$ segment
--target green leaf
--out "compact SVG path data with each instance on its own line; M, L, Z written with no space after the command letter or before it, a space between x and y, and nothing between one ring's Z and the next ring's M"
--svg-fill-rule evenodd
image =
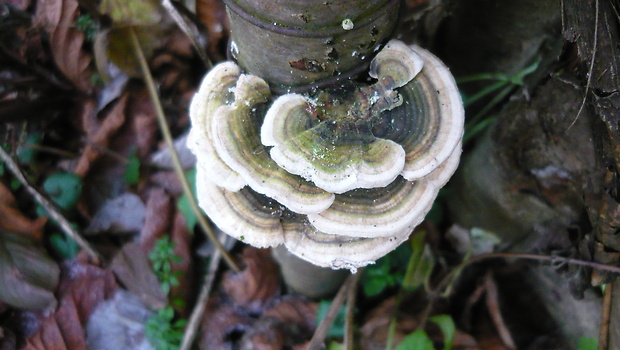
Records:
M140 161L136 154L135 150L131 152L131 153L128 159L128 162L125 167L125 171L124 176L125 180L129 185L133 185L137 184L139 180L140 170Z
M429 321L433 322L439 326L442 332L444 339L444 346L443 350L450 350L455 336L456 329L453 319L448 315L436 315L429 318Z
M598 341L596 338L588 337L581 337L578 342L578 350L597 350L598 348Z
M179 210L184 216L186 220L190 232L193 232L194 228L198 221L198 220L191 207L189 199L185 193L178 199L177 206ZM186 173L186 177L195 197L196 195L196 172L195 168L194 168Z
M327 350L345 350L345 348L343 344L333 341L331 342L330 342L326 349Z
M29 133L25 140L25 145L18 150L16 157L20 164L28 164L33 162L38 152L35 148L34 148L29 145L37 145L41 142L42 136L40 133Z
M79 245L72 239L62 234L58 233L54 233L49 237L50 244L53 249L61 258L66 260L74 258L78 253L80 249Z
M65 210L73 209L77 203L81 194L82 188L82 181L80 177L72 173L57 173L48 177L43 184L43 189L59 207Z
M435 261L428 246L425 242L425 232L421 231L413 235L411 239L411 245L414 253L411 255L403 283L403 288L410 290L413 290L423 285L427 286L435 264Z
M418 329L404 338L396 348L395 350L435 350L432 342L424 330Z
M345 318L346 310L345 306L342 306L339 311L330 329L327 334L328 337L343 337L345 328ZM316 322L317 326L319 325L326 315L331 305L332 301L328 300L322 300L319 304L317 312Z

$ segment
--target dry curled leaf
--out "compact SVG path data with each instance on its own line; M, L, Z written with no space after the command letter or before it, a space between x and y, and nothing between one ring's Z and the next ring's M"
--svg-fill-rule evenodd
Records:
M88 322L86 331L89 350L144 350L153 349L145 335L144 325L153 313L151 310L141 303L139 299L129 291L118 289L110 300L103 302L95 309Z
M199 335L198 345L201 350L222 349L233 349L233 345L239 334L243 334L250 326L253 322L253 319L243 313L235 307L225 304L217 298L211 298L208 303L203 317L201 323Z
M82 126L86 134L86 145L84 150L76 165L74 172L79 176L84 177L90 169L92 164L102 153L109 143L111 138L120 128L124 124L126 115L125 110L128 98L125 93L109 112L101 122L95 112L95 104L91 101L85 104L82 116Z
M53 59L59 70L82 91L88 91L91 86L91 77L92 73L89 69L92 57L82 49L85 39L85 34L76 28L76 19L79 14L78 0L47 0L37 2L37 11L35 17L35 23L46 30L49 35L50 47Z
M126 243L113 259L110 267L120 281L130 291L139 298L141 302L153 309L159 309L165 307L167 303L167 299L161 288L157 277L153 271L149 261L147 255L138 243Z
M269 309L265 311L257 322L253 324L251 329L246 332L242 341L242 346L255 349L274 349L291 348L296 345L300 345L310 340L315 329L317 308L317 304L298 297L285 297Z
M208 53L213 61L219 61L225 59L224 53L221 51L222 42L226 42L229 31L229 24L223 0L198 0L196 3L196 12L198 17L205 25L207 29L208 43Z
M172 204L170 196L161 188L155 187L148 192L148 198L146 204L146 209L145 222L140 233L140 245L144 251L151 251L155 245L157 239L161 237L168 232L171 226L172 218Z
M47 220L45 217L41 217L35 220L32 220L24 216L18 208L14 197L10 190L0 181L0 230L4 230L19 233L26 234L40 241L43 228Z
M56 307L56 299L53 293L58 283L59 275L58 265L49 257L45 251L33 238L23 234L4 232L0 230L0 300L14 307L27 310L38 310Z
M223 283L223 287L226 292L233 300L235 304L242 306L254 312L258 312L263 311L265 306L276 297L280 294L280 277L278 268L271 256L270 250L264 249L258 249L248 246L243 251L241 258L242 262L245 267L240 273L228 273L225 277Z
M111 296L114 290L118 287L111 272L73 259L63 264L61 271L61 280L57 294L59 298L59 306L55 313L39 317L40 324L38 330L27 339L25 350L60 350L87 349L84 327L88 319L95 307Z

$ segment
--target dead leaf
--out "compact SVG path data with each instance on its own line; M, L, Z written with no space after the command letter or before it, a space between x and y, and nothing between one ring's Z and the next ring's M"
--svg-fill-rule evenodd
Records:
M89 69L92 57L82 49L85 39L84 33L75 27L75 21L79 13L78 0L47 0L37 2L37 10L35 16L35 24L40 27L45 29L49 34L50 49L55 63L59 70L81 90L86 92L92 87L91 78L92 73Z
M28 310L39 310L56 307L56 299L53 293L58 284L60 270L55 261L50 258L42 247L32 237L21 234L0 231L0 299L13 307Z
M9 189L0 181L0 230L4 230L28 235L40 242L41 239L43 228L48 218L43 217L33 220L25 217L17 207L15 198Z
M154 187L148 194L146 206L145 222L140 233L140 244L144 252L148 252L152 250L156 243L156 240L161 237L169 231L171 227L172 215L173 208L170 196L161 188Z
M253 319L243 313L235 307L225 304L217 298L211 298L208 303L202 319L199 334L198 345L201 350L222 349L233 349L233 346L254 321Z
M272 307L264 312L258 321L247 331L242 340L241 348L265 349L263 350L271 349L276 350L284 348L291 348L296 345L300 345L310 340L315 329L317 308L317 304L298 297L286 297Z
M118 289L112 298L100 304L94 311L89 319L86 330L87 335L88 349L93 350L145 350L153 348L145 336L144 324L153 313L144 305L140 301L135 295L128 291Z
M25 350L60 350L87 349L84 327L88 319L97 305L109 298L118 286L115 281L111 271L103 270L96 266L84 263L74 259L63 264L61 268L61 281L58 289L59 307L56 312L47 316L40 316L40 325L37 331L27 339Z
M196 3L196 11L198 18L207 26L208 46L208 55L215 61L226 59L221 49L222 43L227 41L227 37L230 29L223 0L198 0Z
M172 288L171 291L171 300L179 299L184 300L188 300L194 293L193 279L191 278L193 274L193 268L191 257L191 244L192 235L188 228L184 215L180 211L176 211L171 234L171 240L174 244L174 253L181 259L171 263L171 271L181 271L178 278L179 285Z
M140 197L130 192L126 192L110 200L106 201L93 218L84 233L87 234L99 234L103 233L114 234L123 234L139 232L144 224L146 208Z
M271 255L270 250L266 249L257 249L246 245L240 258L245 267L241 272L237 273L230 272L225 275L223 282L223 288L227 294L231 297L235 304L246 308L254 312L259 312L263 311L266 305L279 295L281 286L279 270Z
M172 22L169 17L164 14L163 8L158 0L132 0L126 1L102 0L99 6L99 12L109 16L113 23L112 28L108 31L99 33L106 37L97 39L107 47L107 57L102 57L98 55L98 59L106 58L115 64L128 75L134 77L142 76L133 44L131 38L133 30L145 57L149 60L156 49L162 46ZM103 62L98 62L99 66L108 66Z
M138 243L126 243L113 259L110 267L117 277L124 285L125 287L141 300L141 302L153 309L159 309L165 307L168 301L160 286L158 279L153 270L146 254Z
M125 121L125 111L128 95L124 94L109 112L101 122L95 113L96 107L94 101L88 101L84 106L84 110L82 120L82 127L86 134L85 148L75 167L74 172L79 176L84 178L90 169L92 164L98 159L108 145L112 136L118 131Z

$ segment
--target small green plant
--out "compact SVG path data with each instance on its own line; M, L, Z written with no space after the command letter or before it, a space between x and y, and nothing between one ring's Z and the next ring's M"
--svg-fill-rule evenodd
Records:
M411 247L405 244L400 246L394 251L377 261L377 263L366 267L361 282L363 289L365 295L370 297L375 296L381 293L387 288L401 285L405 275L405 269L408 260L412 253Z
M147 338L156 350L175 350L179 348L183 338L184 327L185 327L188 321L181 319L174 321L174 311L172 306L167 306L158 310L156 314L150 317L145 324L145 333Z
M463 100L465 107L469 106L487 96L494 95L489 102L474 115L468 118L465 127L465 133L462 141L467 142L472 139L485 129L495 118L495 116L488 116L488 112L490 111L502 101L518 86L523 86L525 77L537 70L540 60L537 60L517 73L510 75L498 73L483 73L457 79L457 83L460 85L471 82L485 81L486 80L494 82L471 96L463 96Z
M130 154L125 169L124 177L126 182L130 185L134 185L138 183L139 179L140 171L140 161L136 154L134 149Z
M597 350L598 348L598 341L596 338L588 337L581 337L578 342L578 350Z
M179 210L184 216L186 220L190 232L193 232L195 226L198 222L196 215L192 209L188 196L184 194L178 199L177 206ZM195 197L196 195L195 191L196 185L196 171L194 167L192 170L188 171L185 175L188 181L189 185L193 192Z
M327 334L328 337L343 337L345 329L345 319L346 309L343 305L338 311L338 313L332 325ZM331 305L332 301L330 300L322 300L319 304L317 312L316 321L317 327L325 317Z
M406 336L399 344L396 348L396 350L436 350L433 343L426 333L423 329L417 329L417 330ZM429 318L429 321L436 324L441 330L443 337L443 341L444 345L442 350L451 350L452 345L456 329L455 325L451 317L447 315L437 315Z
M87 14L79 16L76 20L76 26L78 30L83 31L88 41L94 41L96 36L97 26L95 22L91 16Z
M181 257L175 254L174 250L175 244L171 242L168 236L162 238L158 239L153 249L149 254L149 258L152 263L153 269L160 282L161 287L163 292L167 295L169 294L171 287L177 286L179 282L178 278L182 271L172 271L171 262L181 262Z
M150 343L154 346L156 350L173 350L178 349L182 341L183 337L184 328L187 322L185 319L174 320L175 316L173 305L167 305L148 319L145 325L145 334ZM175 254L174 249L175 245L167 235L157 240L155 246L149 254L149 259L153 265L153 270L158 278L162 291L167 295L169 294L171 287L176 286L180 283L178 279L181 271L172 271L172 262L177 262L181 261L181 257ZM178 300L173 300L173 304L178 305L182 305L182 301Z

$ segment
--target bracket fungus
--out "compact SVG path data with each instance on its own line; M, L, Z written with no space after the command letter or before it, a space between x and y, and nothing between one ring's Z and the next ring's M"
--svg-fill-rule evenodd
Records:
M375 261L403 242L429 211L438 192L454 172L459 163L464 117L462 102L454 80L448 69L434 56L424 49L392 40L377 55L370 64L369 74L375 83L342 82L335 87L306 94L286 94L273 99L267 83L259 77L243 74L234 63L227 62L214 67L205 78L191 105L190 114L193 126L187 142L197 157L197 192L200 206L221 230L245 242L262 248L284 244L294 255L320 266L355 270Z

